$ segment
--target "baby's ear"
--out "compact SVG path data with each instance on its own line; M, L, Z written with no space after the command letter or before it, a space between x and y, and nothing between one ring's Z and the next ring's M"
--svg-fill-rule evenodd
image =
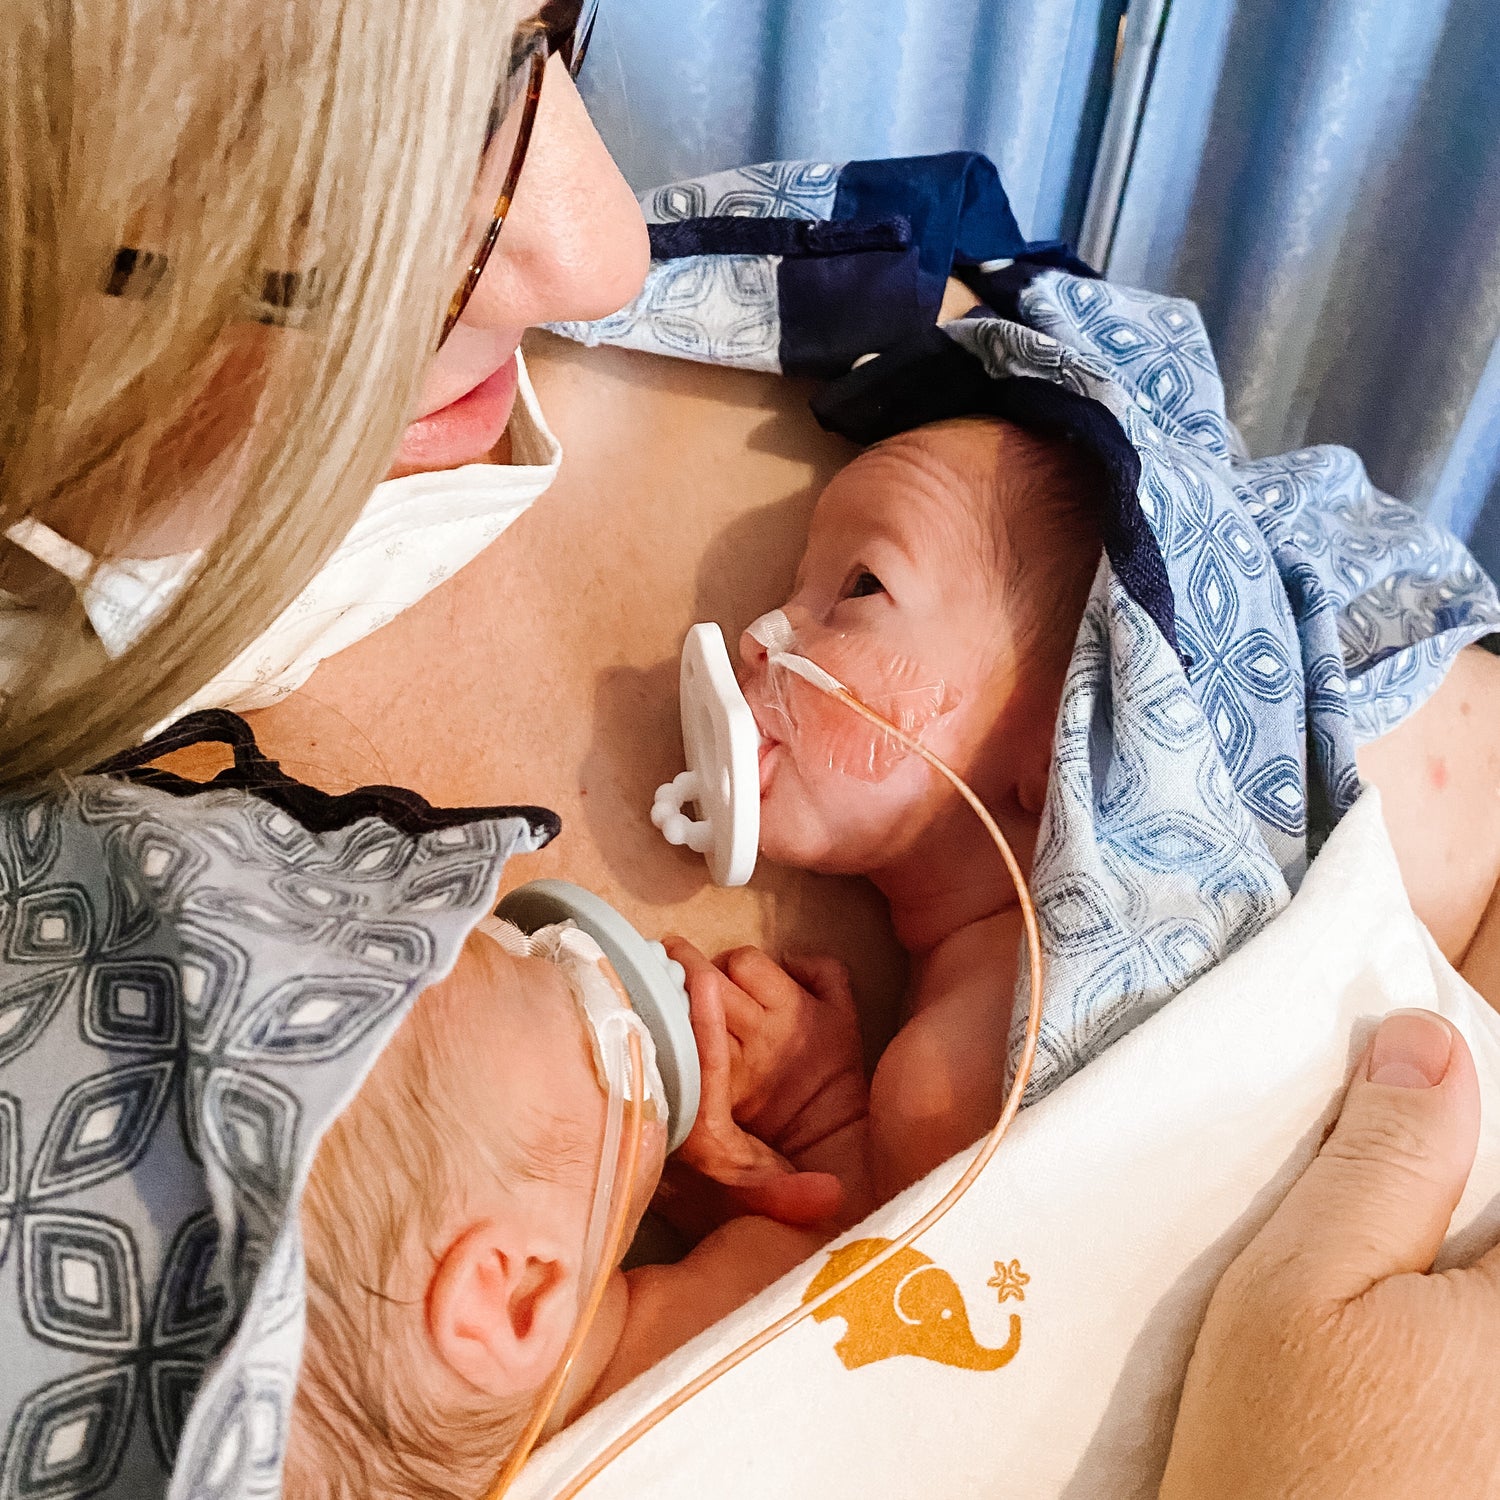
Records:
M488 1218L467 1228L439 1258L426 1292L427 1331L440 1358L467 1383L498 1398L533 1390L557 1367L574 1324L580 1301L576 1265L518 1224Z

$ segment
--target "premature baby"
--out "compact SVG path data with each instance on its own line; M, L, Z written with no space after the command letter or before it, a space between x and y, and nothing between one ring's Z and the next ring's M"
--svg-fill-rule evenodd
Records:
M563 971L546 957L517 957L482 929L470 936L450 977L423 992L318 1150L301 1205L308 1283L306 1335L283 1480L286 1500L414 1500L486 1493L511 1452L574 1329L590 1269L582 1264L605 1127L606 1105L580 1003ZM828 1234L739 1213L709 1233L680 1263L614 1273L556 1414L565 1421L612 1392L813 1254ZM796 1219L795 1191L824 1184L829 1158L819 1112L864 1114L857 1021L848 994L828 1007L816 1040L843 1084L816 1073L820 1099L786 1130L767 1124L767 1145L794 1190L784 1203L769 1191L766 1205ZM755 1063L737 1076L774 1094L804 1070L801 1050L776 1048L773 1027L760 1032ZM650 1120L645 1130L627 1230L633 1231L662 1174L665 1124ZM728 1079L710 1067L704 1084L722 1094ZM858 1185L838 1183L834 1197L852 1196Z
M975 789L1028 869L1047 789L1055 722L1072 648L1101 553L1092 494L1101 481L1089 455L995 419L965 418L933 424L878 443L837 475L819 499L787 615L798 651L832 673L865 702L934 751ZM768 667L764 648L748 632L742 642L745 692L762 735L762 852L777 861L824 872L867 875L889 900L895 933L912 960L905 1023L879 1060L864 1121L845 1130L838 1178L861 1186L836 1212L844 1220L883 1201L974 1141L994 1123L1002 1104L1008 1032L1022 933L1017 897L999 855L972 811L925 764L843 706L784 670ZM791 979L801 979L809 1012L843 982L827 963L786 976L765 956L743 949L714 966L684 942L669 948L688 972L701 1051L722 1023L735 1049L754 1047L769 986L781 992L780 1015L789 1015ZM765 1150L762 1126L808 1095L801 1084L777 1111L705 1109L683 1155L707 1175L753 1193L788 1170Z
M820 497L786 617L795 638L792 646L941 758L976 791L1029 871L1047 791L1061 693L1102 548L1096 521L1103 477L1085 452L993 418L967 418L934 423L874 445L838 474ZM1001 1109L1022 926L1017 898L1001 859L972 810L925 763L841 704L769 659L749 631L741 642L743 688L762 735L761 850L771 859L812 870L868 876L888 899L895 933L912 960L903 1026L878 1060L865 1118L845 1124L835 1178L796 1177L767 1147L761 1129L802 1106L819 1067L776 1100L730 1109L727 1095L710 1096L682 1156L709 1178L738 1187L741 1201L774 1213L817 1204L846 1222L909 1185L987 1132ZM1411 901L1449 958L1491 1003L1500 1005L1500 852L1495 792L1500 762L1492 731L1500 698L1500 660L1467 650L1423 715L1360 750L1360 774L1378 789ZM799 1006L814 1017L845 980L827 963L781 971L766 955L742 949L713 964L681 940L668 946L688 972L700 1053L724 1030L732 1058L757 1048L769 1002L783 1028Z

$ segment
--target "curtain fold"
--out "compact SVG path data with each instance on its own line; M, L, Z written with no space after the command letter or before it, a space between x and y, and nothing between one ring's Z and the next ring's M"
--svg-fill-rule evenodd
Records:
M1359 450L1376 482L1467 536L1492 573L1500 569L1500 11L1498 0L1168 0L1133 0L1132 20L1151 31L1150 63L1131 70L1145 92L1139 112L1116 123L1110 167L1090 209L1090 245L1112 279L1191 297L1201 305L1227 381L1231 412L1254 453L1276 452L1327 439ZM851 159L971 148L995 160L1027 236L1078 238L1102 129L1123 0L611 0L603 8L582 86L590 108L631 182L639 188L749 162L781 158Z
M1115 222L1107 270L1113 279L1187 295L1201 305L1225 374L1231 410L1253 453L1273 452L1327 439L1355 447L1382 488L1427 506L1432 517L1469 536L1492 571L1500 561L1500 8L1491 0L1172 0Z
M591 112L630 182L639 189L753 161L795 158L843 160L966 149L982 152L996 162L1024 232L1031 238L1076 237L1100 126L1122 0L634 0L612 0L601 12L581 84Z

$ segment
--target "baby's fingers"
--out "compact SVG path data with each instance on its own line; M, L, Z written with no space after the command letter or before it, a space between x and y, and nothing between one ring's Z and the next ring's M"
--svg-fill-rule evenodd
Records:
M827 1173L798 1171L789 1162L757 1138L735 1127L725 1130L708 1126L701 1119L678 1154L679 1161L728 1190L743 1212L761 1214L790 1225L813 1225L836 1216L843 1206L844 1192L838 1177Z
M699 993L713 994L720 1015L731 1034L741 1037L757 1011L755 1003L724 970L721 962L712 962L690 943L679 937L671 936L662 940L668 956L683 966L690 1001L696 1006Z
M668 937L664 943L668 956L683 966L690 1007L690 1019L701 1061L706 1071L711 1066L728 1067L727 1030L723 990L725 983L723 975L695 948L684 940Z
M849 972L845 964L832 956L805 956L787 957L784 961L785 970L805 989L821 1001L840 1010L855 1012L856 1006Z
M737 1196L746 1209L784 1224L796 1226L812 1226L837 1217L843 1208L845 1195L838 1177L828 1173L799 1171L766 1178L759 1183L737 1188Z
M761 1008L767 1011L798 1002L801 998L801 986L782 966L760 949L746 945L721 955L716 962L729 979ZM730 1016L731 1027L736 1024L735 1018Z
M764 1176L793 1169L760 1140L744 1131L726 1114L715 1111L700 1113L678 1154L681 1160L703 1174L727 1186L736 1187L757 1181Z
M690 942L678 935L668 933L661 941L669 958L681 965L684 970L684 981L690 993L709 974L718 974L717 970L707 957Z
M843 1209L844 1193L836 1177L821 1173L784 1173L744 1188L729 1187L683 1162L679 1154L668 1162L652 1205L665 1220L694 1243L727 1221L748 1213L758 1213L792 1226L818 1225L837 1217Z

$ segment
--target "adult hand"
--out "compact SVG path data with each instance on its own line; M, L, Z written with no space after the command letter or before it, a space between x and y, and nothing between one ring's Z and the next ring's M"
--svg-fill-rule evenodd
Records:
M1433 1274L1431 1268L1472 1165L1478 1137L1479 1093L1472 1057L1459 1033L1434 1015L1412 1011L1386 1017L1355 1071L1340 1117L1320 1153L1260 1233L1228 1270L1213 1297L1187 1376L1160 1500L1383 1500L1432 1495L1457 1500L1500 1494L1500 1246L1467 1268Z

